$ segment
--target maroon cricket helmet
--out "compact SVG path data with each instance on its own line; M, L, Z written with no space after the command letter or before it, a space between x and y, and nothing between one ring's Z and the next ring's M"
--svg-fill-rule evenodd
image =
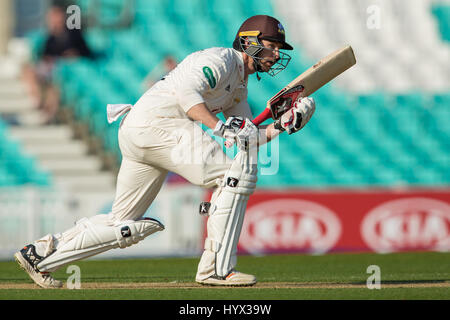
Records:
M283 26L280 21L273 17L266 15L256 15L249 18L242 24L237 33L233 44L233 48L240 50L240 37L249 36L255 36L259 39L262 39L282 43L283 45L281 49L290 50L294 48L285 41L285 30Z

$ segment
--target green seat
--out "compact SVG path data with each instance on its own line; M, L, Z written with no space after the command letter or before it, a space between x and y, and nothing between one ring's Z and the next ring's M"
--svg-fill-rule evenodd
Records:
M152 21L151 19L160 17L164 15L166 11L166 7L167 1L154 1L150 2L147 0L135 0L135 8L136 14L140 14L137 16L140 17L145 18L140 22L146 25Z
M111 40L107 33L103 30L98 28L90 28L88 33L87 31L85 34L85 38L88 45L94 52L101 54L107 54L110 52L111 48Z
M396 95L394 98L394 102L395 101L397 107L402 108L406 108L410 110L418 109L423 108L425 100L425 96L418 92L413 93L400 95Z
M434 94L432 98L433 100L434 106L438 107L442 107L447 108L447 111L450 104L450 93L444 93L442 94Z
M0 185L1 187L17 185L18 184L16 178L17 177L8 170L6 165L5 162L1 161L0 162Z
M40 30L31 31L26 34L26 39L30 47L31 55L31 59L33 62L37 62L40 58L45 42L46 38L44 29L38 29Z
M180 17L189 21L194 22L194 20L198 20L199 17L204 17L207 13L207 7L204 0L192 0L188 1L182 0L167 0L167 11L170 16L175 16Z
M187 23L186 31L186 36L189 40L192 46L193 50L197 51L198 50L204 49L215 46L221 46L221 43L217 40L219 31L216 25L212 23L206 19L197 19Z
M443 3L442 4L438 3L434 3L432 7L432 12L436 18L439 30L444 41L450 42L450 23L449 25L450 17L450 6Z
M377 93L367 94L362 95L358 95L356 98L357 104L358 102L359 107L363 108L378 107L384 108L387 104L387 99L386 95L381 92Z
M46 185L50 184L50 175L46 173L37 166L36 159L25 155L22 150L22 146L17 142L4 139L3 140L0 146L0 152L2 160L0 164L4 173L6 170L9 174L3 174L3 184L9 183L15 185L31 184ZM40 178L45 175L46 179Z
M246 2L245 0L245 5L243 6L244 14L249 17L258 14L264 14L268 15L275 16L272 5L271 1L267 1L267 0L263 1L257 0L247 0Z

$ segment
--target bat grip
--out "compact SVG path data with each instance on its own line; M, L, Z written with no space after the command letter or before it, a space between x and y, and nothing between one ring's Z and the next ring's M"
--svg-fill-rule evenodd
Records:
M268 119L272 117L271 110L267 108L262 112L254 119L252 121L254 125L258 126L262 123Z

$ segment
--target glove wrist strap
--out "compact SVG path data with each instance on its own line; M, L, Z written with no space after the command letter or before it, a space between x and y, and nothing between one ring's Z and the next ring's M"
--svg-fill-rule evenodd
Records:
M281 123L281 119L279 119L275 121L274 124L274 128L280 131L281 132L285 131L285 129L286 128L282 127Z

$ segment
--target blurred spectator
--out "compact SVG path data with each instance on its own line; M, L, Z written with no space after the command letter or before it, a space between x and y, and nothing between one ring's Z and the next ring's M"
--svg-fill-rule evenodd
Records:
M79 57L92 57L91 51L88 47L79 29L73 29L69 30L66 25L66 7L62 5L52 5L49 9L46 15L46 25L47 27L43 49L38 55L38 61L34 64L29 64L24 67L24 78L29 87L31 93L37 107L43 111L47 124L54 123L60 102L60 96L58 88L55 86L52 79L53 69L58 59L75 59Z
M144 90L145 91L151 87L151 86L162 78L168 73L174 69L177 65L177 61L175 57L170 54L166 54L164 59L157 65L153 68L151 72L147 75L143 82Z

